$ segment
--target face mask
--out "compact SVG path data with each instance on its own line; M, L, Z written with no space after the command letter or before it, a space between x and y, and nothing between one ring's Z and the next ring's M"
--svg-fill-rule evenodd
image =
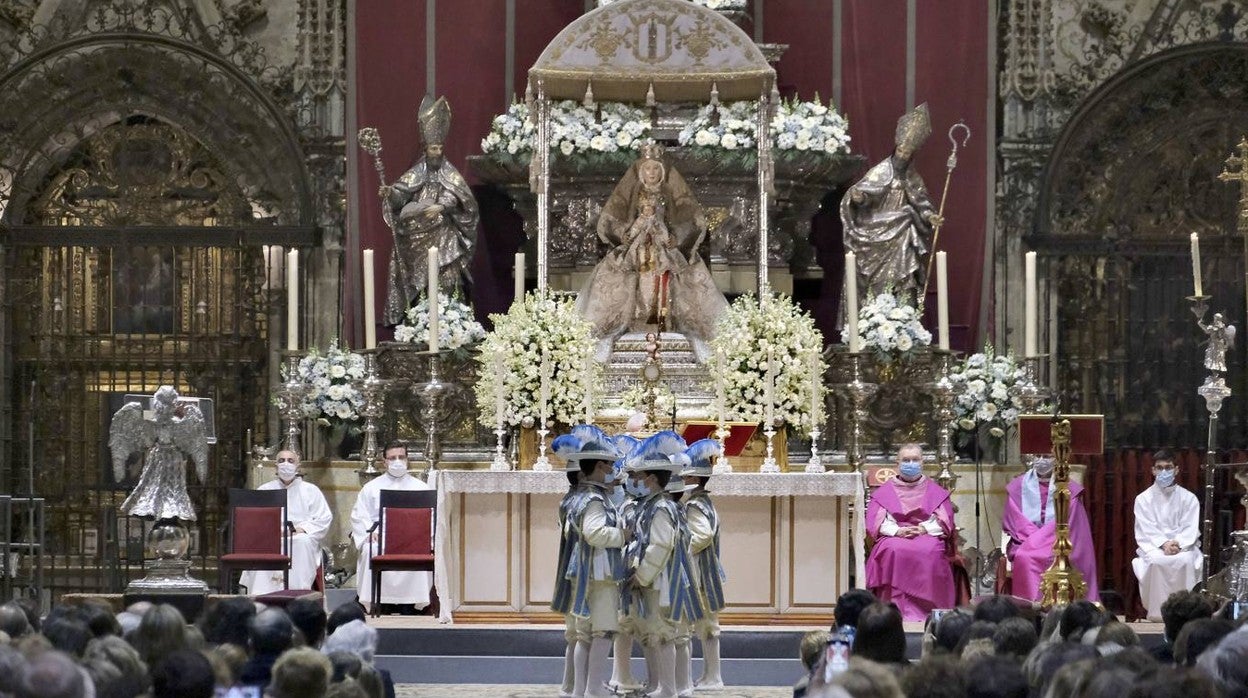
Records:
M902 461L899 468L899 472L902 478L908 480L913 480L919 477L922 472L922 465L920 461L912 460Z
M604 484L611 485L620 481L620 474L618 474L616 470L613 469L605 475L603 480Z
M1033 468L1037 476L1041 478L1046 478L1053 472L1055 465L1052 459L1044 458L1036 460L1033 464Z
M637 497L642 498L648 497L652 494L652 490L642 481L635 481L634 488Z
M394 478L400 478L407 474L408 470L408 464L405 459L395 458L387 462L387 474Z
M289 483L296 477L299 466L295 463L287 462L278 462L276 470L277 476L282 482Z
M609 501L617 508L622 507L627 498L627 494L624 488L617 487L612 489L608 497Z
M627 495L635 498L640 497L637 487L637 482L631 478L629 478L624 480L624 490Z
M1172 486L1175 481L1175 472L1172 468L1171 470L1164 470L1160 471L1155 474L1155 481L1158 486L1165 488Z

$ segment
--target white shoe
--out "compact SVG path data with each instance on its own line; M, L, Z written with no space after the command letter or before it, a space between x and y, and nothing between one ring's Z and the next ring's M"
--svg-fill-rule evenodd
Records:
M674 644L666 643L657 648L655 654L658 686L656 690L648 694L649 698L677 698L678 694L675 679L676 657Z
M702 649L704 658L703 676L694 684L697 691L718 691L723 689L724 685L721 674L720 637L710 637L702 640Z
M586 698L609 698L614 695L607 685L609 673L608 655L614 642L608 637L594 637L590 646L588 656L588 679L585 694Z

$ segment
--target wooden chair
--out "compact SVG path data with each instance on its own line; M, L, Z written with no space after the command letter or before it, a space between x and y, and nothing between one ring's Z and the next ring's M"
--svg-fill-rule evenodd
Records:
M289 552L292 527L287 516L287 493L286 489L272 490L232 489L228 491L228 519L225 552L219 559L219 588L224 595L231 592L231 573L237 570L279 570L283 572L284 587L289 589L289 574L291 563Z
M380 616L382 573L388 571L434 571L434 542L436 503L436 490L403 491L382 489L380 493L379 519L369 531L377 531L376 542L370 537L370 555L372 600L371 613L375 617Z

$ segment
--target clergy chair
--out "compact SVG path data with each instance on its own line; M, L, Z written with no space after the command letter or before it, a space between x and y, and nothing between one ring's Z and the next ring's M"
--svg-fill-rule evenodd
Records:
M1002 595L1008 595L1012 594L1012 562L1008 556L1008 546L1011 539L1008 533L1002 532L1000 544L1000 555L997 560L994 588L995 593Z
M418 572L434 570L434 526L436 507L436 490L384 490L380 491L379 517L369 532L376 532L376 541L370 536L370 554L372 601L371 613L375 617L380 615L381 603L382 573L388 571ZM431 591L431 605L434 598Z
M231 593L231 574L237 570L282 570L285 589L289 587L289 574L291 563L289 552L292 527L287 515L287 493L286 489L270 490L255 490L230 488L228 492L228 520L224 553L219 560L219 588L223 594Z

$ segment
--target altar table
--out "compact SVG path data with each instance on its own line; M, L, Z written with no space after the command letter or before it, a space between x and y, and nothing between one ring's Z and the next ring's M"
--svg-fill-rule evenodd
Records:
M720 619L725 624L828 624L838 596L850 588L851 569L858 586L864 581L863 483L859 473L788 474L737 473L714 476L708 484L721 518L721 556L727 576L725 587L727 606ZM564 472L443 470L430 474L436 487L438 507L435 534L435 581L441 601L441 621L506 622L562 621L548 608L554 584L559 534L556 507L569 486Z

